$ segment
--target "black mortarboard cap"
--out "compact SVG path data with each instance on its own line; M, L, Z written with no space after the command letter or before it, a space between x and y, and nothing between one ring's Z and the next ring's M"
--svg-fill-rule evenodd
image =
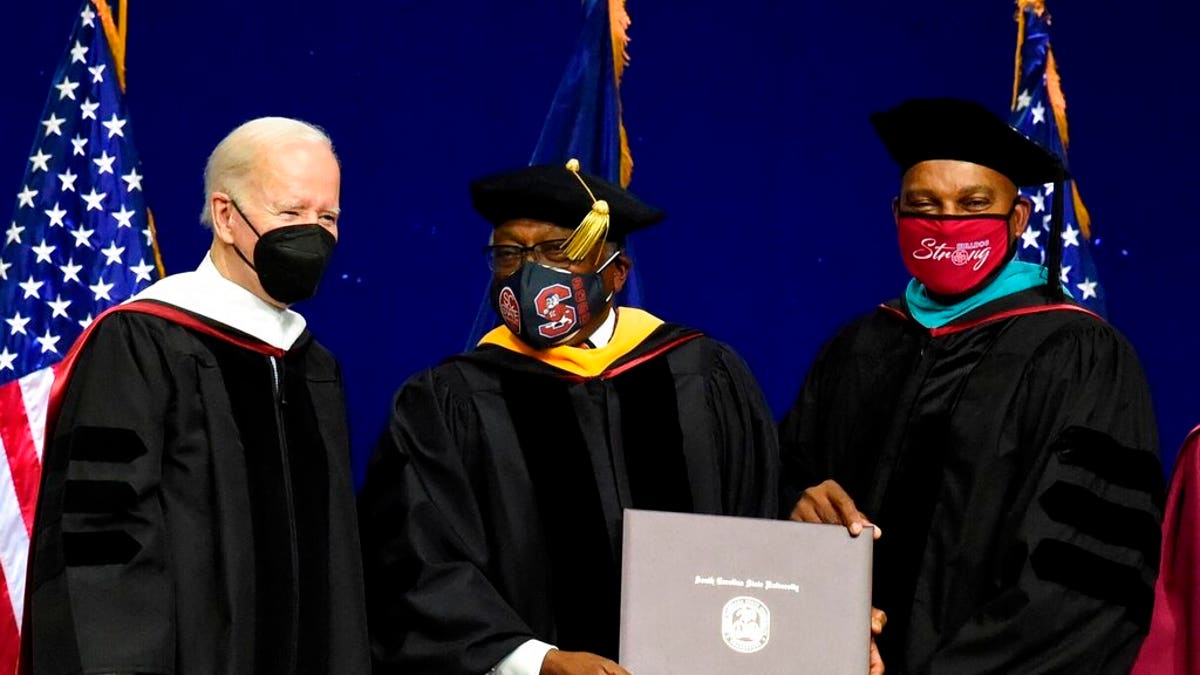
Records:
M1043 184L1066 179L1065 170L1057 157L1010 126L982 105L973 101L949 98L907 100L892 109L870 115L871 122L891 157L900 167L902 173L920 162L940 159L966 161L990 168L1006 176L1019 187Z
M579 171L577 162L573 160L565 165L536 165L476 179L469 184L473 206L480 215L495 226L511 220L524 218L544 221L576 230L576 235L586 234L584 244L592 244L607 237L621 242L630 233L655 224L664 219L664 212L644 203L626 189L595 176ZM583 251L591 250L592 245L584 245Z

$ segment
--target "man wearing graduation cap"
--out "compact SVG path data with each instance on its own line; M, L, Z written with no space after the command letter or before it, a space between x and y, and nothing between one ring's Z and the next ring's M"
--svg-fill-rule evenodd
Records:
M621 249L626 234L657 223L665 216L620 187L581 172L574 160L564 166L535 166L477 180L470 186L474 207L494 228L486 254L493 273L492 299L504 324L485 336L477 348L413 377L397 393L392 420L377 449L360 502L373 655L377 673L626 673L617 663L622 508L630 508L774 518L778 511L778 447L771 413L747 367L733 351L697 331L663 321L640 309L613 306L632 265Z
M959 100L912 100L871 119L902 175L900 193L893 203L901 254L913 278L904 295L848 325L823 348L782 428L783 504L794 520L845 524L855 536L869 523L877 524L874 601L890 618L878 645L890 673L1127 672L1148 626L1157 564L1163 485L1147 384L1132 348L1114 328L1065 297L1060 282L1060 199L1046 267L1014 260L1015 245L1031 213L1017 187L1064 181L1062 164L978 104Z

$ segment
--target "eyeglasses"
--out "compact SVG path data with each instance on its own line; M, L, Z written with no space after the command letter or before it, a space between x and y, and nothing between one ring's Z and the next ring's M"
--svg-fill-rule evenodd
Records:
M563 247L567 239L553 239L540 242L530 246L506 245L492 245L483 247L483 251L488 261L489 268L494 271L514 271L532 252L535 262L552 265L565 265L571 263Z

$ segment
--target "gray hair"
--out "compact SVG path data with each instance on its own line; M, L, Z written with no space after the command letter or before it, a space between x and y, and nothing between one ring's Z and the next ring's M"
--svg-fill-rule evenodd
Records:
M200 219L201 223L211 229L213 222L211 207L211 197L214 192L236 193L240 191L256 162L264 150L276 145L297 141L311 141L325 144L333 151L332 141L320 127L303 121L284 117L261 117L244 123L232 131L218 144L209 157L204 174L204 204Z

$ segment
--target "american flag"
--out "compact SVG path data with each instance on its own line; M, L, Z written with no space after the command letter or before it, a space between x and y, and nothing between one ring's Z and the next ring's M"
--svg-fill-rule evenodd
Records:
M1027 137L1059 156L1066 166L1068 139L1065 102L1050 42L1049 31L1051 20L1042 0L1018 0L1019 34L1016 81L1010 124ZM1063 185L1063 228L1061 234L1063 255L1061 281L1074 298L1090 310L1102 315L1106 314L1105 297L1090 250L1090 223L1073 179ZM1045 263L1047 239L1050 226L1053 200L1059 198L1052 183L1033 189L1024 189L1021 193L1032 201L1033 209L1028 226L1017 246L1019 259L1040 264Z
M15 208L0 249L0 442L8 461L0 465L0 675L15 667L23 612L27 560L40 476L48 400L57 365L83 330L103 311L147 286L159 277L152 224L144 202L142 179L118 69L121 65L109 45L121 40L105 0L84 3L55 76L17 194Z

